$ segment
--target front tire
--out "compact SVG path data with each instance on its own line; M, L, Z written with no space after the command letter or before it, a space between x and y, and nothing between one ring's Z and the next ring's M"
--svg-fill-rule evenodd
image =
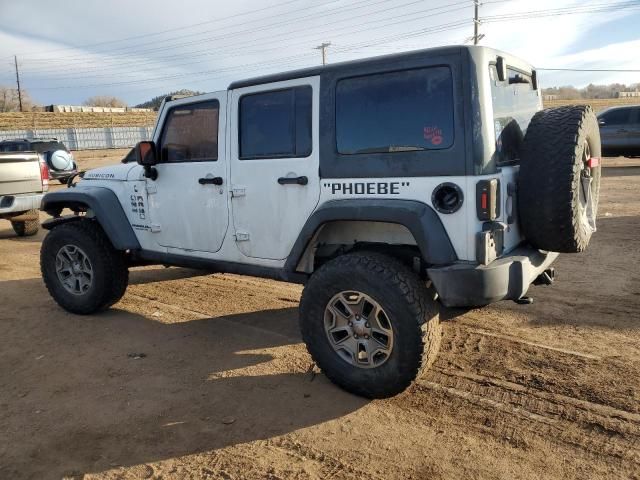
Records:
M312 357L328 378L349 392L369 398L383 398L395 395L406 389L420 373L432 364L438 352L441 339L438 308L433 294L419 277L397 259L376 253L358 252L341 256L328 262L312 275L303 292L300 307L300 325L302 336Z
M108 308L119 300L125 293L128 283L128 270L123 253L115 250L97 222L86 220L80 220L61 225L53 229L44 239L41 250L41 270L46 287L53 298L64 309L73 313L87 315Z

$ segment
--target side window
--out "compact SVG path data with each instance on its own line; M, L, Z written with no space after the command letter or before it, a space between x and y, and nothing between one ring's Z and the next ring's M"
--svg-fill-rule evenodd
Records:
M623 125L629 123L632 109L624 108L626 109L619 109L613 110L602 115L601 119L605 121L605 125Z
M239 102L239 159L263 159L288 157L292 158L310 156L312 149L312 89L309 85L287 89L249 94L242 96Z
M450 148L454 140L454 125L453 116L454 106L452 73L448 67L430 67L418 69L370 75L340 80L336 88L336 133L337 151L344 155L416 151Z
M160 161L166 163L187 162L214 161L218 160L218 134L219 102L214 100L199 103L175 106L167 113L160 141Z

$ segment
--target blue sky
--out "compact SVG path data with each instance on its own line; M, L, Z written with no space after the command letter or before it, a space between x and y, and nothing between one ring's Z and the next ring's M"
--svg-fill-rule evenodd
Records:
M35 101L42 104L78 104L92 95L116 95L132 105L168 91L183 88L205 91L221 90L236 79L319 64L321 56L313 47L324 41L330 41L329 62L341 61L440 45L465 43L472 34L473 1L455 0L237 0L233 2L204 0L182 0L179 4L165 0L116 0L102 1L54 0L0 0L0 85L14 87L13 54L18 55L23 85ZM640 69L640 2L631 1L628 8L615 11L567 15L483 23L480 28L485 36L480 43L518 55L538 67ZM480 18L576 6L589 9L618 3L625 0L566 1L562 0L485 0L480 9ZM590 72L540 72L543 86L573 85L583 86L589 83L640 83L640 73Z

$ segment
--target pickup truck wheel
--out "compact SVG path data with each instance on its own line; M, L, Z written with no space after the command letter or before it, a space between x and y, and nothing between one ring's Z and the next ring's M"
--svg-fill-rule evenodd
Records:
M438 352L441 338L438 308L433 295L420 278L398 260L379 253L359 252L341 256L327 263L312 275L303 292L300 307L300 326L303 338L312 357L328 378L349 392L369 398L384 398L404 391L418 375L432 364Z
M78 314L90 314L109 307L115 303L124 295L128 282L128 270L123 253L115 250L98 224L87 220L80 220L61 225L53 229L44 239L41 250L41 270L46 287L57 303L66 310Z
M599 128L595 114L590 106L567 106L558 108L543 110L535 115L528 126L523 145L517 196L521 227L526 238L535 247L543 250L568 253L580 252L585 250L596 227L596 221L601 173L600 159L601 149Z
M26 213L34 216L35 220L24 221L16 222L11 222L14 232L20 237L37 235L40 225L38 218L39 211L35 210L31 210Z

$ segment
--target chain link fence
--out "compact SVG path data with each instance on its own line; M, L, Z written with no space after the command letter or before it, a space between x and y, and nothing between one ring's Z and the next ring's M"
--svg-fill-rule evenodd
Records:
M73 128L51 129L30 129L22 130L0 131L0 140L25 139L32 140L36 138L55 138L63 143L71 150L125 148L132 147L140 141L151 139L153 127L116 127L94 128Z

